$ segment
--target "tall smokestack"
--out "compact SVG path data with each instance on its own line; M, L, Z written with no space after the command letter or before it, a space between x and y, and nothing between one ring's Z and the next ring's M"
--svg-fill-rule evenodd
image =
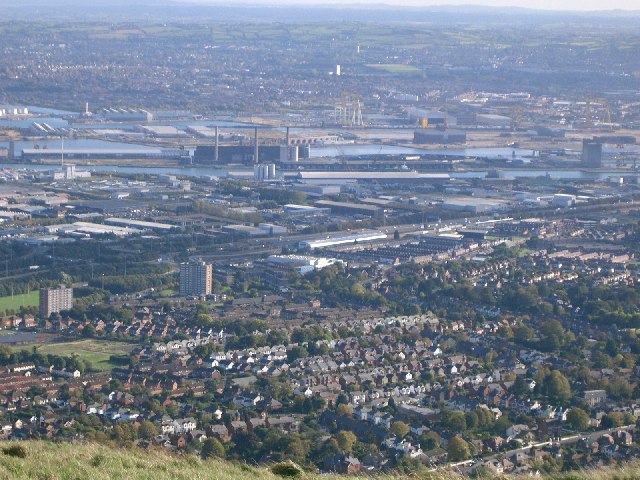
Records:
M254 149L254 163L259 163L259 159L258 140L258 129L256 126L254 129L254 142L255 140Z
M219 158L219 128L217 125L215 128L215 142L214 147L215 145L214 154L214 162L218 164Z
M290 127L287 126L286 129L286 139L285 144L288 146L290 143Z

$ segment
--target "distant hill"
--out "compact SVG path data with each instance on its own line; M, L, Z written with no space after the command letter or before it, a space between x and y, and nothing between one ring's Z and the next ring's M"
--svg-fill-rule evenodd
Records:
M98 480L116 479L139 480L207 480L274 480L283 478L275 475L266 468L258 468L216 460L201 460L196 456L187 454L173 455L163 451L154 449L147 451L137 448L126 449L110 447L93 443L66 443L39 441L26 441L22 442L0 442L0 479L75 479ZM635 463L625 467L566 473L545 477L549 480L630 480L640 478L640 463ZM364 476L358 477L350 476L306 474L299 478L306 480L342 479L347 480L362 478L381 480L410 480L418 478L426 480L457 480L461 476L435 473L424 476L402 476L380 475L374 477ZM5 450L17 446L24 448L24 458L6 453ZM490 478L519 478L508 476L502 477L494 476Z
M250 0L239 4L230 1L205 4L201 1L185 0L93 0L89 2L81 0L61 0L54 2L43 0L25 0L18 2L11 0L0 0L0 8L3 13L3 20L58 21L75 22L104 20L145 22L184 21L207 22L215 21L230 22L344 22L348 21L367 22L422 22L442 24L455 24L464 23L497 24L525 22L533 24L555 22L586 23L602 23L624 25L637 25L640 20L640 11L565 12L536 10L511 7L507 8L469 5L453 6L398 7L385 4L384 0L366 6L353 4L308 6L298 5L271 6L251 4Z

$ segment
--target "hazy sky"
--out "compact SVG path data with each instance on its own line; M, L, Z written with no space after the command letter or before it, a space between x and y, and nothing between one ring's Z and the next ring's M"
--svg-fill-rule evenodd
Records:
M509 6L551 10L579 10L584 11L620 9L627 10L640 10L640 0L241 0L236 3L253 4L288 4L311 5L341 5L358 4L369 5L378 3L389 5L427 6L440 5L477 5L500 6ZM192 3L227 3L222 0L213 1L207 0L186 0Z

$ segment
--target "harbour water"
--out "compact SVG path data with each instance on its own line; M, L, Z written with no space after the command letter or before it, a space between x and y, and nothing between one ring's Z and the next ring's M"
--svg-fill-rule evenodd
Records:
M347 144L345 145L335 145L311 146L311 158L364 155L388 155L392 154L407 155L424 155L445 156L468 157L482 157L512 159L510 158L522 159L528 157L533 156L534 150L503 147L487 148L461 148L457 147L433 149L426 149L404 146L379 145L375 144Z
M371 144L345 144L341 145L311 146L310 151L311 158L369 155L426 155L443 156L500 158L507 159L515 158L520 159L533 156L534 150L508 148L504 147L486 148L456 148L424 149L405 146L398 146ZM65 139L64 146L69 149L94 148L117 149L157 149L161 148L135 143L128 143L94 139ZM61 144L60 138L56 137L45 138L34 141L15 141L16 152L24 148L33 148L36 143L42 148L59 149ZM8 148L8 142L0 142L0 147ZM195 125L199 122L185 122L186 125ZM200 122L200 124L211 124L211 122ZM176 122L172 124L173 126L177 126Z

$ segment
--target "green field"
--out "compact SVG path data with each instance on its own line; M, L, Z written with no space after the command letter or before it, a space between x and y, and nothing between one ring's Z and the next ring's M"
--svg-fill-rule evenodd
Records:
M39 306L39 291L35 291L28 294L24 294L4 297L0 297L0 312L4 312L8 310L18 310L22 306L28 307L29 306Z
M366 64L367 67L376 69L384 71L388 73L394 74L401 73L415 73L420 72L420 69L410 65L398 64Z
M158 293L158 296L164 298L168 297L172 297L178 295L178 291L176 290L170 289L166 289L161 291Z
M62 356L71 356L76 355L83 360L89 361L94 369L101 371L107 371L116 366L108 361L111 355L129 355L135 345L125 343L93 339L86 339L77 341L58 343L44 343L25 346L13 347L14 351L25 350L30 350L35 346L38 352L44 354L50 354Z

